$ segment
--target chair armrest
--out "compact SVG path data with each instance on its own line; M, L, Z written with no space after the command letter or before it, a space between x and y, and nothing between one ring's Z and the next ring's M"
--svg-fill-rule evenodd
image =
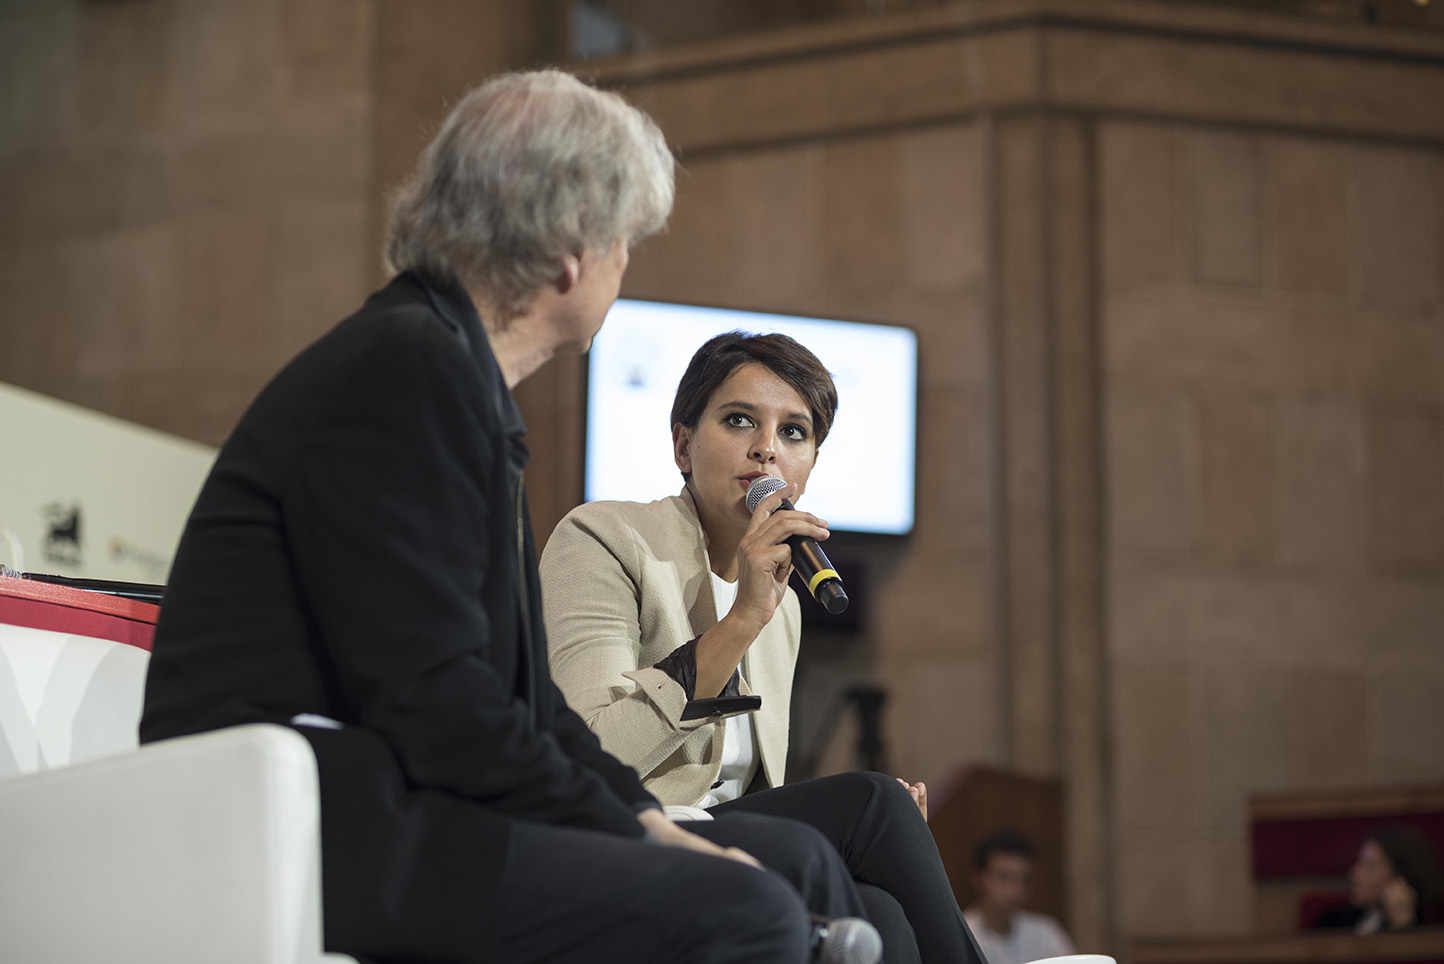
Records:
M161 742L82 764L0 780L0 934L5 934L6 957L19 961L97 961L157 964L314 964L321 960L319 806L315 761L309 745L299 734L280 726L252 725Z

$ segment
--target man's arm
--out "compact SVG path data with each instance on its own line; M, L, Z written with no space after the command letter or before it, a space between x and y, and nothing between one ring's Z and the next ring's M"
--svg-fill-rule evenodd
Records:
M286 529L305 599L333 664L352 720L375 731L391 745L411 779L532 820L642 834L631 805L617 796L596 773L567 756L552 735L532 725L531 709L513 695L511 672L520 656L520 640L499 637L482 600L501 573L489 571L500 547L514 553L515 525L504 488L503 443L493 404L472 360L449 331L426 315L374 325L353 357L344 359L316 414L283 496Z

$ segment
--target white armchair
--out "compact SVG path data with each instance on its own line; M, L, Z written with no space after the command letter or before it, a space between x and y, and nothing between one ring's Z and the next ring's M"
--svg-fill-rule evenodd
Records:
M318 789L314 756L304 737L282 726L252 725L134 748L146 651L122 644L0 623L0 896L0 959L17 964L76 964L93 961L145 964L338 964L352 959L322 953Z

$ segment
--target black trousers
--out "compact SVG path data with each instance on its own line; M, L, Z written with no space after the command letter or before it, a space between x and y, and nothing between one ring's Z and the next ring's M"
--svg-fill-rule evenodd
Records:
M520 824L511 842L495 960L515 964L594 964L611 961L643 961L664 964L807 964L811 931L806 910L850 912L851 883L840 863L836 868L811 840L789 847L783 823L759 819L717 822L705 835L729 846L750 842L754 850L768 850L768 839L775 845L772 857L799 879L791 882L781 873L686 850L582 830L531 824Z
M500 958L510 963L541 962L588 964L605 961L689 962L806 962L810 935L807 912L827 917L860 916L866 911L846 865L830 842L814 827L786 818L739 812L710 821L686 823L686 828L720 845L742 847L764 864L766 871L689 851L584 831L522 824L512 841L501 913Z
M986 964L956 902L931 833L907 790L894 778L880 773L850 772L752 793L710 809L720 820L742 813L759 814L806 823L821 833L838 852L859 887L869 919L882 934L886 964Z
M692 826L715 843L747 849L769 869L762 870L728 859L591 830L507 820L452 794L410 786L388 747L374 735L356 726L338 730L296 727L314 749L320 774L323 897L326 947L367 961L414 964L419 961L591 964L606 961L641 960L663 964L806 964L811 934L808 911L833 918L864 912L850 872L829 840L809 825L777 817L740 813Z

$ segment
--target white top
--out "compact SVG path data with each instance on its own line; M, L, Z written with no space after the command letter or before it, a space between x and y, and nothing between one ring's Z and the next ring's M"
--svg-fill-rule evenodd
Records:
M721 769L718 782L699 802L698 807L707 808L740 797L749 785L756 773L758 762L757 744L752 712L725 719L720 723L724 728L724 744ZM720 616L729 611L737 593L737 584L727 582L715 573L710 573L713 589L715 610ZM746 656L738 670L746 678Z
M1060 925L1050 916L1019 910L1012 918L1010 933L1003 935L997 934L988 928L978 908L970 908L963 914L988 964L1022 964L1076 953L1074 946Z

